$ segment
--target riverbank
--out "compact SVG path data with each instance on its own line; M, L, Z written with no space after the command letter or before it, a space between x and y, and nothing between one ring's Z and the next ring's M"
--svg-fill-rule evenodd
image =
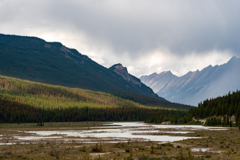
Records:
M194 126L186 125L188 126L160 125L148 124L137 122L120 123L118 122L114 123L98 122L77 122L75 123L45 123L44 127L40 127L35 124L20 124L18 128L16 124L1 124L0 133L0 158L7 159L70 159L124 159L132 157L134 159L164 159L162 158L175 159L182 157L196 159L227 159L240 159L240 154L239 150L240 146L240 133L237 128L231 128Z

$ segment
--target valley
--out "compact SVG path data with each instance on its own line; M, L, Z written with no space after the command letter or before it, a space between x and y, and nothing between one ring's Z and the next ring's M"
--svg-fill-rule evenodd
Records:
M215 159L240 159L240 137L239 132L240 120L240 91L228 91L239 87L238 78L239 59L234 57L226 64L219 66L209 66L201 71L191 72L181 77L177 77L169 71L138 78L128 73L128 69L119 63L109 68L105 68L74 49L68 48L58 42L47 42L39 38L0 34L0 119L0 159L49 159L118 160L152 160L169 159L174 160ZM214 98L213 90L222 95ZM224 83L228 87L217 87ZM207 121L203 127L201 120ZM194 107L197 101L199 107ZM231 80L226 81L226 77Z
M139 122L90 122L52 123L45 123L44 127L39 127L36 123L14 124L0 124L0 158L5 159L83 159L81 160L94 159L98 160L113 159L151 159L153 160L168 159L238 159L240 155L239 149L240 143L239 131L235 128L215 127L207 127L187 125L181 126L146 124Z

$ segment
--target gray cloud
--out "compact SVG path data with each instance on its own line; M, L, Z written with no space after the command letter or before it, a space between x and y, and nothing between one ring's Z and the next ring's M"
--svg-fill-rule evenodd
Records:
M221 56L225 58L229 58L233 55L240 55L240 34L239 30L240 26L240 1L236 0L231 1L219 0L203 0L199 1L185 0L154 0L150 1L144 0L134 0L130 1L124 0L119 1L105 0L101 1L97 0L80 1L76 0L65 1L61 0L44 0L40 1L26 0L0 0L0 30L4 33L10 33L25 35L37 36L48 39L51 34L50 40L61 41L65 44L69 44L84 54L89 55L94 59L94 55L100 59L99 62L108 67L117 61L123 63L127 66L133 66L132 72L138 76L152 72L173 69L175 72L180 74L179 67L173 66L181 60L179 65L188 67L186 70L198 69L192 65L187 65L182 58L194 54L193 59L201 56L210 57L213 52L219 52L219 54L214 54L216 59L210 62L216 64L220 62ZM159 52L159 63L148 67L145 61L153 62L148 59L157 52ZM82 48L86 45L86 51ZM162 58L165 62L160 62ZM59 36L60 32L63 36Z
M115 1L67 1L55 1L50 4L46 11L52 21L57 21L60 25L63 23L68 23L83 31L91 38L100 43L103 41L111 46L116 53L128 52L132 54L141 52L144 53L160 46L168 47L173 52L179 54L186 54L190 52L205 52L213 49L226 50L230 50L239 54L239 38L240 33L238 30L240 26L240 18L239 1L234 1L230 3L226 1L167 1L138 1L123 1L119 2Z

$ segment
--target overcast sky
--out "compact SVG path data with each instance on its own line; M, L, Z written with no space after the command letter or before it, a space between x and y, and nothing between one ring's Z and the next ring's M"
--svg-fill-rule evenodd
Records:
M129 72L137 77L155 72L159 73L163 71L171 70L174 74L180 76L188 72L203 68L211 64L214 65L226 63L233 55L240 57L240 0L234 0L229 1L223 0L83 0L0 0L0 33L34 36L42 38L48 41L58 41L70 48L75 48L81 53L88 56L95 61L106 67L109 67L117 63L121 63L128 68Z

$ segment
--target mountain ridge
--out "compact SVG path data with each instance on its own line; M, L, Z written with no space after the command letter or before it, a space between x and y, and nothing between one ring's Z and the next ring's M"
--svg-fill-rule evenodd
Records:
M109 69L113 71L119 75L124 79L129 82L134 83L134 84L139 86L140 88L142 84L141 80L140 82L140 79L137 78L132 75L129 74L127 68L122 66L123 65L119 63L117 64L116 64L109 68Z
M111 92L110 91L114 90L120 92L125 92L138 93L142 95L158 98L158 96L152 92L150 88L144 85L144 86L140 88L121 79L115 73L91 60L90 58L78 52L77 50L68 48L58 42L47 42L41 39L35 37L17 36L12 36L0 34L0 42L1 52L0 57L2 60L0 72L1 75L12 76L12 77L23 78L40 82L54 84L72 87L79 87L87 89Z
M240 59L234 56L226 63L222 65L216 65L214 66L210 65L200 71L198 70L191 72L191 71L180 77L173 75L165 74L168 72L162 72L158 74L152 74L148 76L140 76L140 80L154 90L154 92L168 100L179 103L190 104L196 106L199 102L208 98L211 98L223 95L224 94L229 91L233 91L240 88L240 86L237 81L240 80L240 75L238 69L240 66Z
M1 61L0 66L0 75L18 78L42 83L70 87L79 88L110 93L121 98L132 100L138 103L150 106L156 106L178 108L183 108L187 109L192 107L174 103L168 101L154 93L151 88L140 82L139 79L129 74L128 75L133 80L140 83L140 86L126 80L110 68L106 68L93 61L87 56L80 53L75 49L69 48L58 42L47 42L44 40L36 37L32 37L0 34L0 57Z

